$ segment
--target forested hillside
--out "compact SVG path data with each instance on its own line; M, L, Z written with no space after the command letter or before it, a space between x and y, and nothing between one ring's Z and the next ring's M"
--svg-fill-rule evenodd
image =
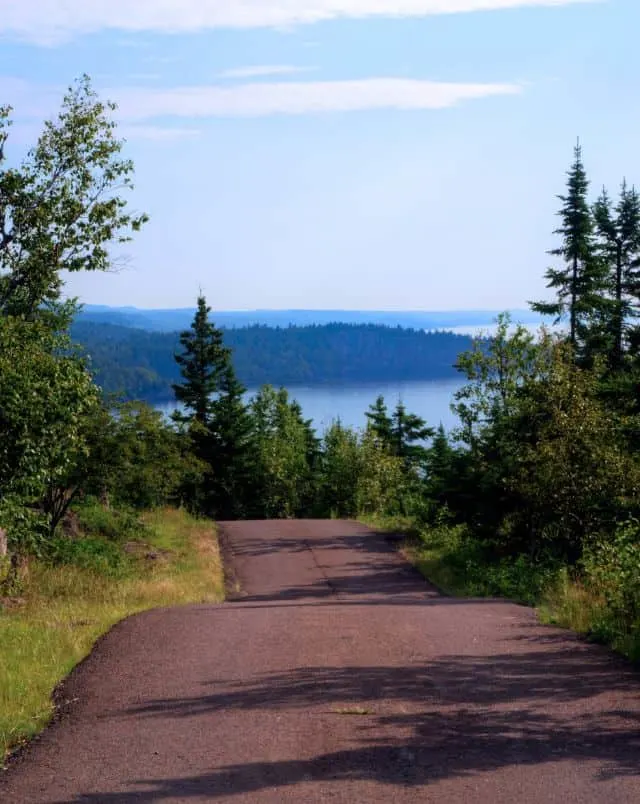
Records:
M225 344L232 350L234 365L239 378L246 386L257 387L263 385L340 384L376 381L403 381L447 378L456 374L455 364L459 354L471 346L471 337L446 332L426 333L422 331L373 325L330 324L322 326L275 328L260 326L223 330ZM127 399L139 399L156 402L173 400L172 384L178 380L179 372L174 357L178 344L178 333L149 332L139 329L90 322L81 318L72 327L73 338L85 348L97 381L106 393L116 393Z

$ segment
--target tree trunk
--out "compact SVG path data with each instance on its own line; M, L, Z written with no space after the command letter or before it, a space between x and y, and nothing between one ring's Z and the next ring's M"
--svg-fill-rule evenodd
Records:
M616 279L615 296L616 302L614 328L615 326L614 336L615 340L614 345L613 364L615 368L619 368L622 363L622 342L623 320L622 300L623 270L623 262L620 244L618 245L616 259Z
M574 255L572 273L571 298L570 321L570 343L575 350L576 344L577 318L576 304L577 306L577 293L578 271L578 257Z

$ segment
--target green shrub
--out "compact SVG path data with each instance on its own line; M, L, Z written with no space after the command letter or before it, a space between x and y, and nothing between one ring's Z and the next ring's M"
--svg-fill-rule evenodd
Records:
M442 587L445 591L472 596L501 596L532 605L538 602L544 592L554 581L560 569L560 565L550 559L536 560L524 555L514 557L496 558L485 543L473 537L465 525L450 525L440 517L436 525L421 529L417 556L418 562L426 576Z
M125 508L109 508L93 500L89 500L76 507L75 512L78 518L78 523L82 532L90 536L98 536L114 542L124 542L144 539L146 532L146 528L135 511Z
M91 571L104 576L117 579L126 577L133 570L133 563L118 544L101 538L89 537L78 539L72 539L64 537L56 537L50 544L48 550L48 558L53 564L73 566L85 570Z
M585 582L594 594L603 599L606 605L601 608L597 619L592 626L592 636L597 640L612 644L635 659L640 659L640 522L631 520L618 528L613 538L599 540L588 548L583 561Z

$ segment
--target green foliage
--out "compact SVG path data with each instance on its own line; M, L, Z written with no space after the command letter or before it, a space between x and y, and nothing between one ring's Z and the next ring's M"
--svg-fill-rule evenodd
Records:
M412 442L429 436L431 432L418 417L406 412L403 405L399 404L394 417L389 417L383 397L379 397L367 413L369 420L366 430L361 433L343 426L337 421L327 430L322 446L322 470L320 480L319 510L322 515L379 517L411 514L422 515L428 502L424 499L422 474L428 453L427 448Z
M54 474L64 471L82 445L80 441L81 417L95 406L97 399L91 380L82 361L72 354L64 353L69 344L64 334L54 330L47 324L39 321L31 322L11 316L0 316L0 489L30 496L37 496Z
M120 156L122 144L117 138L110 116L115 107L96 98L86 75L66 94L57 120L47 122L37 143L17 167L6 168L6 150L10 125L10 108L0 108L0 519L8 531L12 554L42 551L77 492L90 454L90 429L87 425L99 408L99 394L83 361L73 347L66 331L77 312L73 302L60 303L64 272L108 269L112 264L109 253L110 244L127 242L146 219L130 215L119 192L131 189L132 164Z
M366 413L368 430L379 446L393 456L402 459L408 471L421 468L426 461L427 450L423 443L435 434L434 430L426 426L426 422L415 414L408 412L403 402L399 400L392 414L390 416L383 396L379 396Z
M344 427L340 421L336 421L326 430L322 444L322 468L320 484L319 501L320 509L323 514L336 517L354 517L359 513L357 497L361 458L358 434L353 429Z
M258 506L255 515L271 518L286 518L301 516L313 507L315 492L314 476L316 443L310 422L304 420L298 404L290 401L286 389L275 390L272 386L264 386L252 401L250 409L254 424L255 455L256 459L254 505Z
M454 465L456 453L442 424L441 423L435 433L431 447L427 452L426 461L426 484L425 489L427 498L440 505L444 505L447 494L451 493L455 474Z
M389 452L372 431L368 429L361 438L359 470L356 494L357 510L366 515L385 514L394 515L406 513L407 501L412 485L403 460Z
M211 425L214 414L214 395L218 392L222 373L229 360L228 351L224 348L222 332L208 319L211 308L207 306L205 297L201 294L197 301L197 309L191 328L180 335L181 353L176 354L174 359L178 366L183 379L182 383L173 384L173 388L177 401L186 408L187 414L175 413L176 420L184 423L195 422L203 428L207 428Z
M519 325L513 333L509 335L510 319L508 313L498 317L495 335L488 341L479 338L474 339L471 350L458 355L457 369L464 374L469 383L457 392L452 408L462 423L456 437L473 450L477 447L492 423L511 413L522 387L544 375L551 341L545 337L539 345L531 332Z
M635 189L623 181L618 202L614 209L605 188L595 204L593 211L597 235L596 252L607 271L607 288L610 301L608 318L605 322L601 339L600 351L606 353L611 367L615 370L620 369L624 362L624 349L628 342L628 337L633 328L633 319L637 317L640 298L640 196Z
M41 501L52 531L58 520L58 500L54 490L66 485L67 476L86 454L87 446L84 436L84 420L98 406L98 393L82 360L70 351L69 342L65 334L52 327L50 322L39 320L30 321L6 315L0 317L0 502L8 496L19 497L27 504L36 505Z
M591 329L605 305L603 294L606 283L605 268L601 260L597 259L594 247L594 221L588 198L589 183L582 159L582 149L578 143L574 150L574 161L568 173L566 195L559 196L562 206L558 214L561 219L561 226L553 233L562 236L562 244L549 254L563 258L564 266L560 268L549 268L546 273L547 286L556 291L556 302L536 302L531 305L535 311L556 316L556 321L569 317L569 340L573 348L583 347L589 339Z
M413 546L414 555L418 564L432 580L447 592L469 596L500 596L528 604L535 604L542 594L555 579L560 568L558 561L533 559L526 555L496 560L482 543L476 540L465 525L450 525L444 518L432 525L422 529Z
M392 420L388 412L388 408L382 395L381 394L365 413L368 424L368 428L380 445L384 448L390 451L392 446L393 437L392 432Z
M559 347L555 351L549 377L526 390L517 413L510 424L512 438L521 442L508 484L521 502L513 515L513 521L526 529L531 549L538 549L546 543L574 562L578 558L588 534L615 529L615 522L636 509L640 490L640 466L626 451L622 440L620 419L605 408L599 397L599 375L597 371L577 368L566 351Z
M403 460L408 470L422 468L426 462L428 451L423 442L434 437L435 431L426 425L425 420L415 414L408 412L403 402L399 400L392 416L391 427L392 454Z
M255 465L255 444L252 419L243 401L244 388L237 380L230 360L222 371L218 395L215 399L208 454L211 470L208 484L212 510L218 519L238 519L246 515L252 506L251 494Z
M0 107L0 277L0 314L33 318L44 304L57 301L62 287L61 271L106 270L111 264L108 248L111 243L124 243L146 220L146 216L132 216L126 210L126 203L118 193L132 188L133 163L120 157L122 143L115 137L115 123L110 119L115 105L100 101L92 89L88 77L84 76L68 91L56 120L46 122L38 142L18 168L5 168L6 148L10 125L10 107Z
M173 419L183 425L196 458L205 469L200 477L194 476L188 490L191 497L187 502L195 510L224 519L238 518L246 514L250 505L250 490L253 478L254 455L253 426L243 400L245 389L237 380L231 360L231 352L223 345L223 334L209 319L210 308L201 294L191 330L182 333L181 342L184 352L175 356L184 381L174 386L177 401L183 403L186 413L176 412Z
M640 659L640 525L637 520L631 520L620 525L612 537L598 539L587 549L583 562L585 581L595 594L603 598L606 604L601 610L592 630L593 636L607 642L616 642L629 653L632 648L635 659Z
M87 537L73 540L63 537L56 537L48 543L46 558L54 565L66 565L89 571L110 578L122 579L133 572L133 562L123 551L121 546L115 542L93 537Z
M0 501L0 527L7 532L9 554L13 555L25 553L37 554L41 553L45 541L48 528L46 518L41 512L25 505L24 499L17 495L6 495Z
M175 499L189 464L190 456L183 453L184 446L179 435L166 421L160 412L143 403L125 403L116 407L116 416L113 420L109 437L112 448L112 467L107 486L116 501L139 509L152 509L162 506Z
M143 539L147 536L147 531L140 518L139 512L125 507L107 507L94 498L88 498L74 507L74 513L77 518L78 526L81 532L90 537L98 537L102 540L121 543Z

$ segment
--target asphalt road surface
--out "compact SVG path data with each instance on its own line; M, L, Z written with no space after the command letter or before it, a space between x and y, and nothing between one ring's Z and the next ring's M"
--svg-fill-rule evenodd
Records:
M355 523L286 521L224 524L222 530L239 592L225 605L154 611L117 625L66 683L67 712L0 778L1 804L91 804L206 801L257 804L286 802L359 804L433 802L444 804L556 802L563 804L640 802L640 683L637 673L603 649L585 644L564 631L539 626L532 611L506 602L447 599L428 586L399 556L385 538Z

